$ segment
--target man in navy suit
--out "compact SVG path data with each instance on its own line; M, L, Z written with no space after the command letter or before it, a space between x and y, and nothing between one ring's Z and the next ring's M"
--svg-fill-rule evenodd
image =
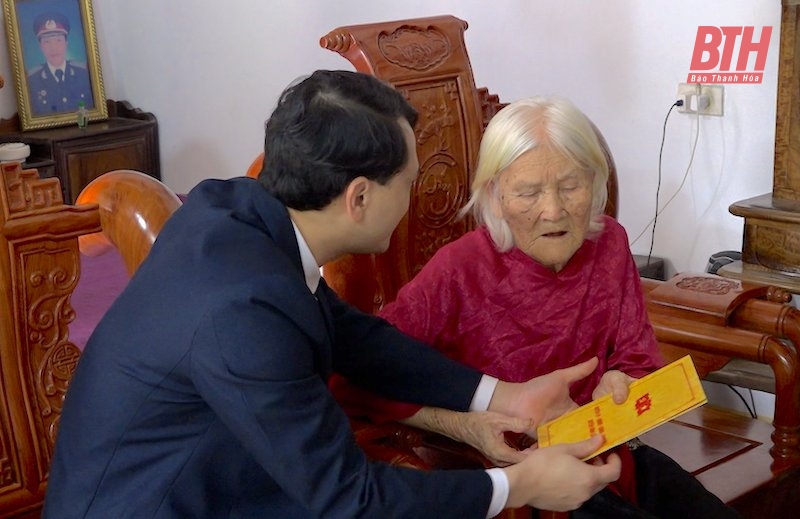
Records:
M568 396L568 384L592 372L596 359L519 385L500 381L443 358L433 349L404 336L383 320L357 311L340 300L320 277L319 266L346 253L371 253L386 250L393 230L406 211L418 168L413 129L417 114L396 90L369 75L338 71L319 71L284 92L266 126L265 165L258 181L247 178L202 181L163 228L151 252L94 332L80 361L66 398L56 445L43 517L47 519L96 518L223 518L492 517L506 507L528 504L558 510L574 509L620 474L618 457L596 465L579 461L600 446L601 438L535 450L520 464L487 470L421 472L368 461L355 442L346 417L325 385L332 371L385 396L460 410L488 410L528 418L529 427L575 406Z

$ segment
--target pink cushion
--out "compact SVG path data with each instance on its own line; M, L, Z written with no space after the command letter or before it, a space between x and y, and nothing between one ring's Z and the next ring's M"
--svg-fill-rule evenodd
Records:
M71 304L76 313L76 318L70 326L69 338L78 348L82 350L96 325L113 302L127 284L129 277L121 257L115 248L94 258L81 254L81 275L77 286L71 298Z

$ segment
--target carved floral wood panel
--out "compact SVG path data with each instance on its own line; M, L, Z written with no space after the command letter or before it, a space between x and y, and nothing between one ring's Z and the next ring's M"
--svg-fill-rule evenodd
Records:
M758 244L758 247L747 248L743 249L743 260L747 262L788 273L800 274L800 265L797 261L800 256L800 229L795 229L789 226L774 228L768 225L760 225L750 221L750 225L746 225L744 238L745 242Z
M47 475L64 398L69 380L77 364L80 352L69 340L68 326L76 317L69 298L79 279L78 235L100 230L97 206L72 207L63 205L61 188L57 179L40 179L37 170L23 170L17 162L0 165L0 273L0 399L0 517L7 517L21 510L36 510L43 498Z
M25 310L24 321L20 322L22 343L27 366L21 367L26 385L36 397L31 406L37 411L31 418L40 442L39 448L44 455L38 459L42 469L41 475L46 474L46 464L51 456L62 406L68 383L77 365L80 350L68 340L68 326L75 318L75 313L70 303L70 296L78 282L79 259L73 238L56 242L20 246L17 252L17 263L20 282L15 283L18 301Z
M411 207L398 236L407 235L407 248L401 256L408 262L406 266L407 280L414 276L441 246L462 235L469 225L469 220L459 219L459 212L468 199L467 183L464 179L469 161L463 137L464 120L460 108L460 95L455 79L448 79L419 86L405 92L411 103L419 109L419 118L416 131L418 157L420 162L420 171L414 187Z
M352 62L358 71L372 74L393 84L418 111L419 117L415 130L420 171L412 196L412 207L395 232L389 250L368 261L362 258L350 258L347 265L326 266L326 277L335 289L348 290L348 300L367 301L354 286L359 284L364 293L374 291L371 310L395 298L397 290L417 273L438 248L460 236L473 225L470 218L460 218L459 212L466 202L481 132L485 122L499 108L497 98L488 94L477 95L470 68L463 65L469 61L462 37L467 23L449 15L399 24L395 27L369 25L344 27L332 31L320 40L322 46L339 53ZM363 268L372 269L374 276L364 276ZM358 281L365 278L375 278L375 284ZM479 105L479 98L485 101L485 108Z

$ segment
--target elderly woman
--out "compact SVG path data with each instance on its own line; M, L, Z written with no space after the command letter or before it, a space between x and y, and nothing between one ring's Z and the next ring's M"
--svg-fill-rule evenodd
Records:
M609 392L619 404L627 397L628 383L664 365L646 311L638 274L624 230L615 220L602 214L607 198L608 163L593 127L583 114L566 100L530 98L508 105L491 120L482 139L471 198L464 211L471 211L479 227L440 249L418 275L398 293L398 299L384 308L381 315L401 330L437 348L453 358L499 378L520 382L597 356L601 361L595 373L572 386L572 397L580 405ZM739 517L669 458L654 449L638 445L636 449L618 448L627 469L620 481L585 504L573 517ZM378 420L396 419L471 444L499 464L515 463L527 452L514 450L503 441L504 431L525 432L536 425L490 413L459 413L380 400L341 383L333 388L352 414L367 414Z

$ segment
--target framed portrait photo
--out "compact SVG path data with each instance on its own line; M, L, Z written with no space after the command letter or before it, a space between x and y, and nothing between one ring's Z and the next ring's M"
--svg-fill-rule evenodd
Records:
M106 119L108 114L96 39L91 0L2 0L11 67L17 94L21 130L28 130L76 124L77 112L81 106L85 107L89 121Z

